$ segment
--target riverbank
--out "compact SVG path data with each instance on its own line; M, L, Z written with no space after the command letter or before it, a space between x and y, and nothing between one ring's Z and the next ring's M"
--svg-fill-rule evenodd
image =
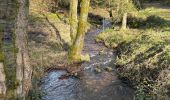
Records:
M170 49L169 45L170 41L170 30L169 32L170 26L169 9L156 7L152 7L150 8L145 8L145 9L138 12L138 14L131 19L131 16L129 19L128 25L129 29L125 30L119 30L119 28L111 29L107 29L103 32L97 36L96 40L99 42L103 42L107 47L117 49L117 53L118 55L116 59L116 63L117 69L119 73L119 77L126 82L126 83L131 85L136 91L136 99L151 99L158 100L163 99L168 99L170 94L169 95L170 89L169 91L170 84L169 77L170 70L169 72L170 64Z

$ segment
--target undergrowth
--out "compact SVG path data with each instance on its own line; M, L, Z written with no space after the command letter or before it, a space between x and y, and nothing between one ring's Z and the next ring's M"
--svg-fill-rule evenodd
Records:
M170 98L170 30L170 26L169 22L170 18L167 17L168 9L167 11L160 9L150 8L148 8L143 10L138 13L140 15L138 15L131 19L136 21L133 22L135 23L128 23L129 27L131 25L131 29L128 29L124 31L119 30L115 29L107 29L96 37L97 42L102 42L108 47L113 48L117 50L117 56L116 61L117 69L120 79L121 79L135 89L136 93L136 100L169 100ZM136 24L136 26L134 25L132 24Z
M170 69L169 71L170 65L170 61L169 57L170 51L170 47L166 41L161 36L156 33L143 33L143 34L132 40L123 44L118 47L118 56L116 62L117 67L118 65L118 71L121 78L123 77L123 78L127 79L127 82L132 85L132 86L136 91L136 95L138 99L145 98L157 100L164 99L169 95L170 89L169 91L170 83Z

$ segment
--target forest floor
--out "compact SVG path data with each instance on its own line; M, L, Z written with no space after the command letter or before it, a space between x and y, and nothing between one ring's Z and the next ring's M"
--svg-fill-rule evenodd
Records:
M70 73L74 73L76 74L81 70L81 74L84 73L83 77L81 76L86 85L95 91L102 88L106 90L102 91L98 91L101 92L107 92L107 86L109 86L112 82L117 80L117 76L105 70L105 69L110 68L109 70L112 71L112 66L111 67L107 66L112 60L112 56L116 57L115 56L112 49L109 49L105 47L103 43L97 43L95 39L98 34L102 31L102 27L99 27L93 26L89 22L88 26L89 26L87 34L86 34L84 47L83 54L89 54L92 59L90 62L84 63L83 64L71 65L68 66L67 61L67 50L62 46L60 42L65 43L69 45L70 39L69 27L68 22L68 15L65 16L63 13L56 13L58 14L51 13L37 14L37 12L32 12L30 16L29 29L29 44L32 63L34 67L34 76L33 80L39 77L40 76L36 76L38 72L42 73L43 76L49 73L44 74L44 72L50 72L56 69L63 69L69 71ZM120 86L123 84L117 84L112 86L114 87L108 90L111 91L114 90L115 92L108 93L108 94L112 94L117 96L113 98L115 98L119 96L118 91L121 94L127 91L126 96L130 96L126 98L133 98L133 91L127 87L123 86ZM52 34L58 34L56 38L52 39L50 36L54 35ZM101 69L102 73L100 74L95 74L96 71L100 71ZM112 23L108 22L105 27L109 24L109 25ZM82 71L82 69L87 69L86 71ZM95 71L91 71L92 68ZM99 95L100 98L103 95ZM108 15L108 11L107 14L102 15ZM102 66L105 65L103 69ZM55 92L58 93L58 91ZM33 86L36 87L38 86Z
M124 31L120 31L118 27L112 28L108 28L103 31L98 35L100 31L96 29L89 30L86 36L85 41L84 49L83 54L89 53L91 57L95 54L100 53L105 51L107 47L111 49L116 49L118 56L116 59L117 70L119 73L119 77L128 84L132 86L136 91L137 98L144 98L157 95L160 96L169 94L170 80L169 70L170 66L170 49L169 45L170 41L170 12L169 7L160 6L159 4L148 4L146 8L139 11L132 16L128 18L128 29ZM67 52L70 39L68 16L68 13L55 13L57 14L47 12L43 13L37 12L32 10L30 15L29 30L29 39L30 53L33 66L34 66L35 74L40 71L44 72L44 69L48 69L52 70L56 68L67 68ZM63 48L62 44L68 44ZM78 68L70 66L74 70ZM56 34L56 38L52 37ZM100 42L97 45L96 41ZM104 15L108 15L108 11L107 14L101 14ZM141 73L145 72L145 74ZM161 78L164 77L165 79ZM102 45L105 44L105 46Z
M33 66L36 68L45 69L66 68L67 64L67 53L68 47L70 44L70 29L68 17L68 12L64 10L60 12L56 13L46 12L47 11L41 12L35 7L34 10L31 9L29 21L29 41L30 53ZM100 31L101 30L96 28L96 24L94 25L93 26L94 21L98 21L97 26L98 28L101 19L102 17L107 18L109 17L109 13L105 10L100 8L96 8L96 9L91 8L90 12L90 16L94 17L91 19L89 19L90 23L88 23L88 30L87 34L85 38L85 43L83 53L84 55L89 53L91 55L97 54L98 52L102 51L107 48L101 43L96 44L95 38ZM52 36L56 35L56 37L55 38ZM100 18L96 20L95 18L99 18L98 17ZM73 69L72 69L70 70L75 70ZM37 66L42 66L40 67Z
M66 57L67 53L62 46L62 44L69 43L70 39L69 34L69 25L60 19L60 17L56 14L49 13L45 13L46 15L37 14L37 11L36 13L32 13L29 25L29 40L30 52L31 58L33 62L33 66L38 66L36 67L42 69L44 68L53 67L57 65L67 64L66 63L67 58ZM62 19L64 20L64 16L65 15L61 14ZM56 37L53 37L53 35L56 35ZM42 67L37 67L40 66Z

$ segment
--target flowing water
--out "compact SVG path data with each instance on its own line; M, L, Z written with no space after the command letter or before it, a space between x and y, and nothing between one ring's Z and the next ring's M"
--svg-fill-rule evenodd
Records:
M94 38L97 35L103 30L100 29L91 29L86 35L84 48L83 53L89 53L91 58L91 62L86 62L81 65L82 69L83 69L81 79L70 77L63 79L60 78L61 76L66 74L67 72L63 70L54 70L50 72L42 79L42 83L41 88L44 93L42 100L133 100L134 95L133 90L121 82L117 77L116 72L114 66L115 54L113 50L107 49L104 45L100 43L96 43ZM103 27L109 27L110 23L106 21L104 22L107 24L103 24ZM106 70L109 66L113 68L109 71Z

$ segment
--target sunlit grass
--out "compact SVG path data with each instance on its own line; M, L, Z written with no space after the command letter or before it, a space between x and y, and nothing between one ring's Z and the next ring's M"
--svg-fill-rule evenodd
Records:
M116 48L118 52L118 56L116 60L116 63L118 66L120 78L121 77L127 78L130 83L136 90L136 94L137 100L143 98L145 99L148 98L161 97L165 99L167 94L168 85L170 85L170 75L166 73L170 73L168 69L170 64L170 10L168 9L163 9L155 8L151 7L153 8L147 8L138 12L138 14L134 17L138 22L134 21L134 23L129 23L132 24L136 24L135 28L133 27L124 31L123 31L116 29L107 29L98 35L96 38L97 41L102 42L107 46L111 48Z
M156 15L162 18L164 18L170 20L170 10L168 9L162 9L153 7L150 7L146 8L142 10L140 10L138 14L137 13L138 17L148 18L147 17L152 15Z

